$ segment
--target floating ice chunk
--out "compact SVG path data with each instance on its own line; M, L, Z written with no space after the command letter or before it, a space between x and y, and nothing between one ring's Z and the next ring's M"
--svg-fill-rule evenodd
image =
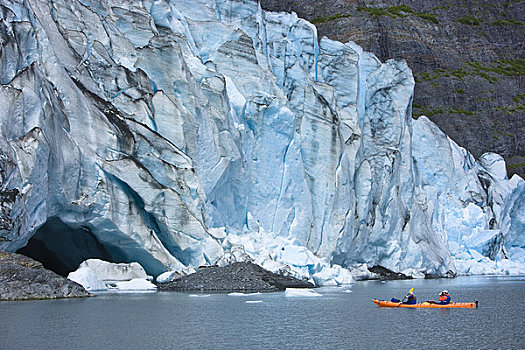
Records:
M129 281L125 281L117 282L116 285L119 291L154 291L157 289L155 285L146 279L142 278L135 278Z
M192 297L199 298L209 297L212 295L208 294L190 294L189 297L190 297L194 298Z
M286 288L285 292L285 296L290 297L320 297L323 295L316 292L311 289L290 288Z
M348 289L346 289L341 292L345 293L353 293L353 291Z
M82 267L70 273L67 278L83 286L86 290L91 291L107 291L108 289L105 284L95 273L95 272L88 267Z
M264 301L260 300L247 300L249 301L245 301L245 303L253 304L257 303L261 303Z
M233 293L229 293L228 296L249 296L258 295L262 294L260 292L252 293L245 293L235 292L231 292Z
M137 278L147 279L147 274L140 264L136 262L128 263L113 263L97 259L88 259L80 264L79 268L86 267L90 268L100 279L107 281L125 281Z
M127 264L123 263L117 264L104 261L97 259L89 259L80 264L79 268L69 275L73 279L78 279L80 284L84 285L87 290L106 290L110 289L116 291L122 292L129 291L156 291L156 286L150 282L152 278L146 274L141 265L137 263L133 263Z

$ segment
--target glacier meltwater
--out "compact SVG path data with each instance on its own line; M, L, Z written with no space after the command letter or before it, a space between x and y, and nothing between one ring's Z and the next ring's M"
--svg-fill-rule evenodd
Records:
M13 0L0 4L0 106L0 178L1 184L0 249L52 256L56 268L70 273L89 257L116 262L139 262L153 277L170 270L187 274L202 265L222 265L248 259L272 271L286 273L321 284L344 284L369 274L367 267L380 266L415 277L464 274L525 273L525 182L517 176L508 179L502 157L487 153L478 160L458 146L425 117L412 120L413 75L404 60L390 60L384 63L352 42L346 44L318 37L315 26L293 14L264 12L256 1L222 0Z

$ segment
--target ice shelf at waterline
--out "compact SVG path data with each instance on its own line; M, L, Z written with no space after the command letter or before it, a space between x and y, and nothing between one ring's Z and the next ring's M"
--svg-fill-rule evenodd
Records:
M525 182L520 178L507 179L503 158L491 153L476 161L424 117L414 120L410 117L414 80L405 60L381 61L352 42L346 44L318 37L315 26L293 14L264 12L256 1L215 0L73 1L15 0L2 5L0 75L0 142L1 208L0 249L15 251L23 247L36 255L45 248L69 272L90 256L112 261L138 262L154 277L166 271L188 273L202 265L224 265L231 261L251 259L272 272L282 271L323 284L344 284L354 280L347 267L366 274L366 266L378 265L413 276L479 273L524 273Z

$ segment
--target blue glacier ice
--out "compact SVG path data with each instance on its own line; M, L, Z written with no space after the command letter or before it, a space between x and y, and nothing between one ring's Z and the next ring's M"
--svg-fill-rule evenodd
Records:
M71 267L95 254L115 262L139 262L151 276L170 271L186 274L202 266L249 259L270 270L309 279L319 285L338 285L371 275L366 268L378 265L416 277L495 273L525 273L525 183L520 177L507 178L503 158L487 153L477 160L453 142L427 118L412 119L413 76L404 59L383 62L357 45L318 38L315 26L294 14L265 12L256 1L209 0L85 0L65 1L14 0L2 5L0 73L0 183L3 194L0 249L15 251L36 240ZM43 229L50 220L67 227L77 250L66 249L62 233ZM90 251L75 241L80 234L94 237L98 246Z

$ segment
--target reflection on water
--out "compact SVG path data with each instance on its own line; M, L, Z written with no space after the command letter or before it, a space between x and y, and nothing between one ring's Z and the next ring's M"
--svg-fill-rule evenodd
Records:
M349 287L316 289L323 297L286 297L284 293L274 293L243 296L220 294L201 294L169 293L112 295L106 294L87 299L17 302L0 302L0 349L277 349L389 349L396 347L403 349L440 349L449 348L472 349L520 349L525 347L525 277L461 277L454 279L446 279L380 282L376 281L359 282ZM371 302L372 298L386 299L403 297L412 286L419 301L437 299L440 290L448 289L454 301L480 301L479 309L438 309L378 308Z

